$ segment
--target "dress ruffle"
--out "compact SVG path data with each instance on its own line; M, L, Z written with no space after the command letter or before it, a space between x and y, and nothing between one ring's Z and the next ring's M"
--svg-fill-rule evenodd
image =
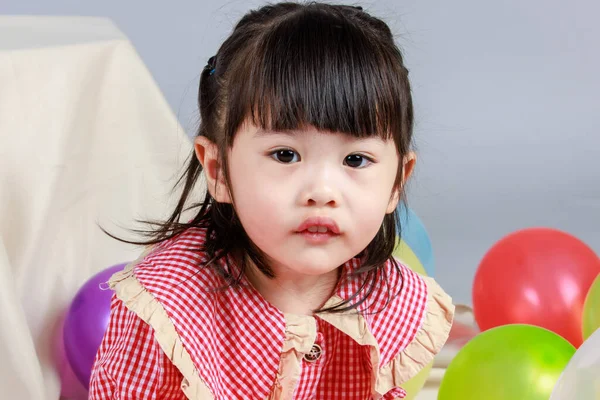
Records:
M423 277L427 285L427 299L425 315L421 326L414 338L407 347L386 365L379 369L375 390L377 394L382 395L412 378L420 371L433 361L434 356L439 353L448 338L452 324L454 313L454 307L451 299L431 277Z
M293 395L295 386L300 378L301 372L302 359L311 349L317 335L316 321L313 317L290 314L284 314L286 323L285 336L278 371L271 394L266 398L269 400L291 400Z
M427 288L427 300L422 323L413 340L394 358L384 366L380 366L380 353L378 344L376 339L370 330L367 322L363 316L354 310L344 313L319 315L321 318L353 338L358 343L364 346L370 346L370 356L371 366L373 370L372 385L374 389L373 399L380 398L391 390L399 387L428 365L439 352L448 338L453 319L454 309L451 299L432 278L422 277L425 281ZM326 307L338 304L343 300L339 297L335 296L326 303Z
M143 287L134 274L134 266L138 263L137 261L128 265L124 270L113 275L109 281L110 288L114 290L118 298L133 312L146 323L153 328L155 337L162 350L183 375L183 380L180 387L189 400L209 400L214 399L214 395L200 377L189 354L185 348L177 332L166 311L157 299Z
M370 348L369 354L372 371L371 385L373 389L373 399L379 399L394 388L398 388L428 365L439 352L448 338L453 319L454 309L451 299L431 277L420 277L425 280L427 291L427 300L421 324L414 338L401 352L385 365L381 366L379 345L366 320L358 311L352 310L342 313L321 313L319 317L354 339L359 344ZM156 339L162 350L179 370L183 376L181 387L187 398L191 400L214 399L214 395L202 379L166 311L157 299L144 288L134 273L134 267L140 260L130 263L123 271L112 276L109 285L126 307L154 329ZM301 373L302 359L310 350L317 336L315 317L284 314L286 323L285 334L279 366L271 392L267 400L290 400ZM340 303L343 298L333 295L323 307L329 307Z

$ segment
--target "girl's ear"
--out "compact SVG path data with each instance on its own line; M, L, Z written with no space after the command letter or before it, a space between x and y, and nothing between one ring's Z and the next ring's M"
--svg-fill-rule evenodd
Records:
M399 186L393 192L389 202L388 207L386 211L388 214L393 212L396 208L399 201L402 191L413 172L416 161L416 153L411 151L403 158L402 173L402 178Z
M229 189L228 189L224 175L221 162L219 158L219 154L217 145L204 136L197 136L194 141L194 147L196 156L203 168L206 177L207 185L209 192L216 202L223 203L232 203Z

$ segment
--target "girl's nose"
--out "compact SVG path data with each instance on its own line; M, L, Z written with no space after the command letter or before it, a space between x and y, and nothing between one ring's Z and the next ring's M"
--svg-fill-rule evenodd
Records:
M339 188L326 180L320 180L318 181L314 180L308 184L306 189L302 194L301 202L303 206L318 207L338 207L341 202L341 196Z

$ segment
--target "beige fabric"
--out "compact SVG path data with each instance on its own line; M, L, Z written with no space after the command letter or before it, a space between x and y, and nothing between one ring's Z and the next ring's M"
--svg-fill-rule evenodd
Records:
M285 337L279 367L274 384L273 389L267 400L291 400L296 386L301 374L302 359L311 349L317 335L316 321L314 317L289 314L284 314L286 325Z
M394 359L380 370L376 391L382 394L408 380L414 376L429 363L433 361L435 355L440 352L449 335L453 320L454 310L451 299L432 278L425 277L428 289L427 298L427 308L423 323L414 340Z
M25 400L56 400L59 396L59 360L56 348L60 338L61 319L80 285L95 273L111 265L136 258L140 250L112 240L101 232L97 223L117 234L126 234L119 226L131 227L134 218L160 218L170 207L168 194L179 168L191 150L191 145L149 73L131 45L111 22L102 18L56 17L20 17L0 16L0 321L0 386L3 398Z

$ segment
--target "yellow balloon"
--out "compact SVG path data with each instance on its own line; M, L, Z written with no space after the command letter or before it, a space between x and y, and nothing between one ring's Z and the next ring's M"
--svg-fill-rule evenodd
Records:
M396 247L393 253L393 256L400 260L404 264L414 271L424 276L428 276L426 272L420 261L412 250L406 243L404 240L400 240L400 243Z
M416 375L405 383L401 384L401 387L408 393L404 400L411 400L415 399L418 393L423 387L429 375L432 368L433 361L426 366Z
M600 328L600 274L592 283L585 300L583 309L582 326L582 332L584 341L598 329Z

